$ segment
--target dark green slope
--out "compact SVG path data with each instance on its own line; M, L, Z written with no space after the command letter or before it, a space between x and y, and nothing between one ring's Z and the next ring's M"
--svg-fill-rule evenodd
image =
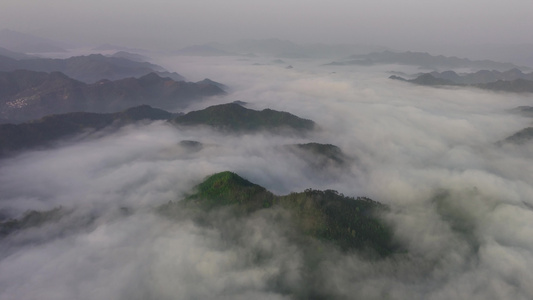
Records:
M392 241L392 230L379 218L379 214L385 211L386 207L370 199L362 197L353 198L347 197L332 190L321 191L309 189L300 193L294 193L276 198L275 204L289 210L295 218L296 223L305 233L317 238L330 241L339 246L344 250L358 249L371 251L383 255L391 254L396 248Z
M433 72L429 73L433 76L437 78L446 79L458 84L472 85L481 84L485 84L500 81L510 82L519 79L529 80L529 81L533 80L533 73L524 73L520 70L515 68L502 72L495 70L481 70L474 73L457 74L455 71Z
M300 193L294 193L284 196L276 196L261 186L254 184L232 172L221 172L209 177L195 188L195 193L176 203L171 202L160 207L159 211L166 215L171 216L184 213L184 209L207 211L224 207L232 209L239 215L244 216L261 210L278 208L288 211L291 216L292 223L305 235L331 242L344 250L362 250L369 253L376 253L382 256L389 255L398 249L392 240L392 231L378 216L385 211L386 207L367 198L355 198L347 197L332 190L320 191L310 189Z
M172 122L178 125L185 126L206 125L222 131L235 132L249 132L265 130L270 131L286 129L300 131L308 131L315 128L315 124L312 120L303 119L289 113L266 109L259 111L248 109L236 103L228 103L230 104L215 105L202 110L190 112L182 116L175 118Z
M196 193L189 196L184 200L190 204L197 205L208 210L227 205L238 205L248 211L252 211L264 207L270 207L273 203L274 195L264 188L245 179L232 172L220 172L209 177L195 188Z

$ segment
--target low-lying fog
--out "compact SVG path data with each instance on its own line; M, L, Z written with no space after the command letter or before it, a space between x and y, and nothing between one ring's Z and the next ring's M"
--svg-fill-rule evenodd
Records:
M320 297L350 299L533 299L533 176L533 144L496 146L497 142L530 124L532 120L507 112L513 107L532 104L532 95L488 92L476 89L422 87L388 79L389 71L420 72L404 66L352 67L323 66L322 62L295 60L277 64L268 59L204 58L162 58L158 63L195 81L208 77L231 87L230 95L197 103L190 110L237 100L247 102L249 108L283 110L316 122L321 128L310 136L298 137L255 134L228 136L205 129L178 130L163 122L130 126L112 134L79 142L64 141L52 150L31 151L0 162L1 213L16 218L27 210L49 210L60 206L73 211L58 222L24 230L0 240L0 299L283 299ZM151 209L169 201L179 200L206 176L229 169L277 194L303 191L307 188L336 190L348 196L366 196L392 207L386 218L394 228L396 238L408 249L408 254L376 261L367 261L354 254L344 254L334 250L314 267L321 270L308 279L304 250L286 238L284 227L267 214L258 214L238 224L221 213L212 216L217 227L205 228L187 219L173 221L157 215ZM338 146L355 161L348 169L314 170L293 153L284 150L283 145L308 142L330 143ZM182 140L200 141L204 146L197 151L179 145ZM239 242L228 243L221 232L233 230ZM257 252L268 253L260 264L252 258Z

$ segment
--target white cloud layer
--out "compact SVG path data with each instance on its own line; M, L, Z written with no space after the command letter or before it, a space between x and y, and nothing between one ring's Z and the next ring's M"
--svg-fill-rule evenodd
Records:
M197 60L175 58L162 60L167 67L191 77L208 77L228 85L234 90L230 95L194 105L191 110L211 104L242 100L255 109L269 108L286 111L315 121L321 129L307 137L278 136L270 134L228 136L206 129L178 130L163 122L127 127L110 135L77 143L64 141L54 149L27 152L17 157L0 161L0 203L3 213L17 216L29 209L46 210L61 206L74 211L59 222L19 231L0 240L0 299L302 299L314 296L342 299L356 298L373 299L532 299L533 259L533 185L532 144L496 146L496 142L527 126L532 120L506 112L510 108L531 103L530 96L487 92L474 89L452 89L421 87L387 79L389 70L401 70L399 66L344 68L320 66L314 62L290 61L294 69L272 66L258 66L228 58ZM228 169L280 195L309 188L336 190L350 196L365 196L390 205L391 211L385 218L394 226L396 238L407 248L408 253L378 261L369 261L355 254L343 254L326 245L312 244L308 248L290 238L294 235L282 211L258 212L247 218L235 219L225 211L207 214L208 226L199 225L185 215L172 221L153 213L151 208L179 199L207 175ZM348 170L332 169L317 171L280 146L311 141L335 144L355 160ZM178 145L181 140L195 140L203 143L203 148L195 152ZM317 261L315 250L320 248L328 254Z

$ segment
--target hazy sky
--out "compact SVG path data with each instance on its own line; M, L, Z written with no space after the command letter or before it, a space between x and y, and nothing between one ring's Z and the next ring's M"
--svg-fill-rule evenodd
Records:
M398 47L472 43L477 44L492 43L533 43L533 35L529 34L533 28L533 0L471 0L467 1L451 0L401 0L356 1L340 0L321 1L311 0L288 0L284 1L246 0L180 0L176 1L164 0L143 1L137 0L86 1L74 0L2 0L0 12L0 28L6 28L55 39L89 43L111 43L139 47L160 47L171 48L212 41L231 41L243 38L280 38L302 43L314 42L375 44Z

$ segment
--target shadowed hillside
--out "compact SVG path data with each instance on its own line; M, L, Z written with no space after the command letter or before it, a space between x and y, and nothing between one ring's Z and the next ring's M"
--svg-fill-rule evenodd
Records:
M77 56L64 59L34 58L17 60L6 56L0 56L0 71L6 72L17 70L27 70L39 72L61 72L74 79L88 83L93 83L103 79L114 80L131 77L138 77L143 76L151 72L165 71L165 69L157 65L146 62L133 61L122 57L109 57L99 54L93 54L85 56Z
M0 72L0 119L13 122L20 122L40 118L47 115L82 111L104 113L120 111L131 107L145 104L169 110L185 107L193 101L205 97L225 94L225 92L216 85L205 81L198 83L179 81L161 77L155 73L151 73L139 78L129 78L113 81L105 80L92 84L86 84L71 78L62 73L56 72L48 73L19 70L11 72Z
M236 103L229 103L220 105L212 106L202 110L191 112L176 118L171 122L178 125L185 126L206 125L222 131L237 132L249 132L265 130L270 131L290 130L295 131L308 131L315 128L315 124L312 120L303 119L289 113L266 109L259 111L248 109Z
M82 133L86 131L95 131L113 125L117 127L143 120L166 120L171 118L174 114L145 105L133 108L117 113L105 114L78 112L60 115L52 115L30 122L19 124L0 124L0 156L35 147L47 145L58 139Z
M290 194L285 196L276 196L261 186L254 184L232 172L221 172L208 177L194 189L194 193L179 202L171 202L160 207L159 211L168 216L180 215L184 213L183 209L190 209L197 212L214 210L222 208L229 208L241 216L246 216L258 211L273 209L282 209L290 213L292 223L300 231L306 235L332 243L344 250L360 250L387 256L397 250L392 240L392 232L379 217L379 213L386 209L384 205L366 198L354 198L348 197L331 190L322 191L309 189L303 192Z

